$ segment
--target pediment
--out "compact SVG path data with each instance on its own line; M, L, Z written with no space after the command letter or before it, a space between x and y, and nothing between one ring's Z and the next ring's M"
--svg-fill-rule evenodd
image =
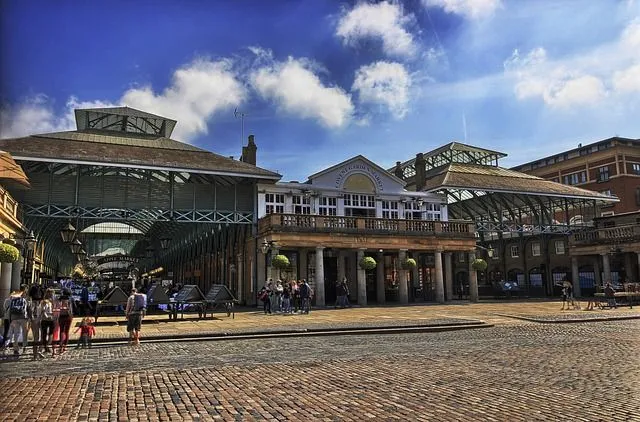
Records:
M406 183L362 155L359 155L315 174L309 177L309 183L315 187L322 188L337 189L356 192L386 193L403 192Z

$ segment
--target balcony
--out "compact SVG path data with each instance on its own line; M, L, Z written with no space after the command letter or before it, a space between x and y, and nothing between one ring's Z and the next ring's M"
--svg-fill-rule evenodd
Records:
M607 228L591 228L574 233L569 240L570 246L582 246L602 244L607 244L611 245L625 243L640 242L640 224L630 224Z
M258 232L262 234L267 232L330 233L383 235L420 236L437 236L459 238L475 238L475 226L472 222L462 221L432 221L355 217L285 214L269 214L258 221Z
M12 224L16 228L21 228L22 210L18 203L9 193L6 189L0 187L0 218L4 222Z

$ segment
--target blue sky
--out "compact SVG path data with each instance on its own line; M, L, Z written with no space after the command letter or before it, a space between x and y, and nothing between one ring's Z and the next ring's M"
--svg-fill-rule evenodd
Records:
M233 116L235 107L245 113L245 135L256 134L259 166L280 172L286 180L305 180L308 175L360 153L385 168L454 140L509 153L502 165L509 166L612 136L640 137L640 0L406 0L400 1L256 0L109 1L103 2L25 0L0 3L0 71L1 137L74 129L71 110L75 107L126 105L179 120L173 137L227 156L239 156L241 144L240 121Z

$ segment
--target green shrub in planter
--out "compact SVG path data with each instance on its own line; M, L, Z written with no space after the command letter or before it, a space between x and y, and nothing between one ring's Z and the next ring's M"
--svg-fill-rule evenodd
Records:
M8 244L0 243L0 262L5 263L12 263L18 261L20 254L19 250L13 246Z
M370 257L364 257L359 263L359 265L362 269L367 270L371 270L375 268L376 268L377 264L374 258Z
M488 265L486 261L484 259L476 258L472 263L472 268L476 271L484 271L486 270Z
M290 262L287 256L279 254L280 255L276 255L272 258L271 265L275 268L280 269L284 269L290 266Z
M417 265L415 259L411 258L406 258L401 264L402 269L406 270L410 270L416 267Z

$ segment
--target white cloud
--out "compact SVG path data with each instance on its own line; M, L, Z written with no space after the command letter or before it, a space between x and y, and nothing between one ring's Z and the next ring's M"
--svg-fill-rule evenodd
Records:
M401 5L397 3L382 2L376 4L360 3L343 15L337 24L336 35L342 38L346 45L357 45L363 39L373 38L381 40L383 49L386 54L400 56L411 56L417 49L412 35L406 28L415 20L412 14L405 16Z
M479 19L488 17L494 14L496 10L502 6L501 0L423 0L423 4L427 7L440 7L446 12L464 16L469 19Z
M623 70L615 72L613 79L613 86L616 91L622 93L640 92L640 63Z
M518 99L541 98L549 107L568 108L580 106L593 106L609 97L615 99L617 95L640 90L640 20L636 19L628 24L616 41L596 47L573 57L553 60L549 59L546 50L540 47L534 49L524 56L516 49L508 60L504 63L505 73L514 83L514 93Z
M351 119L354 109L350 96L341 88L337 86L325 86L314 70L315 65L305 59L295 59L290 57L285 62L273 62L253 72L250 76L250 83L263 98L272 100L285 112L305 118L313 119L330 128L338 128L346 126Z
M395 117L399 119L404 117L408 111L409 95L409 91L412 82L411 77L405 68L402 64L393 62L380 61L369 65L363 66L356 71L355 78L352 88L353 91L357 92L361 103L377 104L386 107Z
M62 116L57 116L51 103L45 96L38 96L13 109L3 109L0 131L0 137L13 137L36 133L40 133L75 129L73 110L77 108L107 107L124 105L161 115L178 121L172 137L184 141L188 141L199 135L207 133L207 121L217 112L235 107L243 102L247 96L246 89L233 71L231 62L227 60L212 61L205 59L199 59L179 69L174 73L171 85L159 94L155 93L151 87L132 88L123 93L120 99L114 103L101 101L81 102L74 97L70 98L66 105L66 110Z

